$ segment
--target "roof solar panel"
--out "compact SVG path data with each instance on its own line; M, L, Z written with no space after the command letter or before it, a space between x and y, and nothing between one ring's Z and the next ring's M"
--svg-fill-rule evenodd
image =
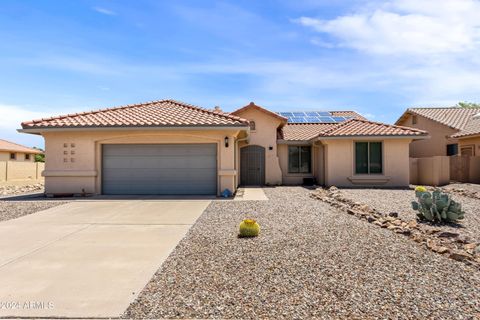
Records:
M330 112L324 111L309 111L305 112L299 111L293 112L279 112L277 113L287 118L289 123L333 123L342 122L352 118L354 118L349 116L333 116Z
M304 118L305 117L291 117L290 119L289 117L289 122L296 123L304 123L306 122Z
M331 117L321 117L319 118L322 122L326 122L330 123L335 122L333 118Z
M293 112L293 116L296 117L304 117L305 115L305 113L303 112Z

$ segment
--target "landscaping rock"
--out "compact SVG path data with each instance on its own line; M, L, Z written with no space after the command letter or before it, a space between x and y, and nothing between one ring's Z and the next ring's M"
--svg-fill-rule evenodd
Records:
M449 257L452 259L459 261L463 261L470 260L471 258L471 256L466 253L458 251L450 253Z
M447 232L443 231L445 232L441 232L437 234L438 237L443 238L455 238L459 236L459 235L460 234L451 232Z

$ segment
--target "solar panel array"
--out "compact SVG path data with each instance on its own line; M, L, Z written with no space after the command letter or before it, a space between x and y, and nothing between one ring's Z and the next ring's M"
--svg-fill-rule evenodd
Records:
M334 116L330 112L324 111L310 111L308 112L277 112L282 116L287 118L289 123L336 123L343 122L354 117Z

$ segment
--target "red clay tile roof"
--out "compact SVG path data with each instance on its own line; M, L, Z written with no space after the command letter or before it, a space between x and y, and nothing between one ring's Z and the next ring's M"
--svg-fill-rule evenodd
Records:
M6 140L0 139L0 151L15 152L27 153L34 154L39 154L44 153L40 150L31 148L18 144L11 142Z
M409 114L413 114L418 115L450 127L459 130L463 129L472 116L480 112L480 108L467 108L452 107L448 108L410 108L405 111L403 115L399 118L395 124L401 124L405 118Z
M316 138L322 139L322 137L333 137L378 136L426 136L428 133L424 130L375 122L366 120L355 119L351 119L344 122L338 123L318 123L314 124L298 123L289 123L278 131L278 139L290 141L307 141Z
M166 126L248 126L248 121L237 116L219 111L212 111L174 100L159 100L145 103L118 107L67 115L25 122L22 123L23 129L46 128L103 127L122 127L129 126L133 127Z
M471 118L469 122L465 125L464 129L463 129L456 133L451 136L453 138L459 138L472 136L476 135L480 135L480 111L479 109L479 113Z
M271 116L279 119L286 123L288 119L276 113L257 105L253 102L250 102L249 104L230 113L230 114L234 115L238 115L247 110L252 109L252 108L260 111L270 115Z
M387 124L365 120L351 119L329 129L319 134L319 138L326 137L344 137L367 136L425 136L429 134L426 131L418 129L401 126Z
M278 139L292 141L306 141L317 137L320 133L325 131L335 126L340 125L337 123L288 123L278 131Z
M332 115L333 116L338 116L351 117L355 119L363 120L367 120L367 119L358 113L354 111L329 111Z

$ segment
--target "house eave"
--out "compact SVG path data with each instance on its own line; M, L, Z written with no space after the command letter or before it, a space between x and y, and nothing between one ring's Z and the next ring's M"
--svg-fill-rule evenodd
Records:
M233 131L244 130L249 131L250 129L248 125L219 125L215 126L205 125L191 125L187 126L177 125L171 126L114 126L92 127L88 126L78 127L80 126L72 127L45 127L27 128L17 129L18 132L23 133L40 135L44 132L66 132L89 131L117 131L140 130L171 131L171 130L184 131L194 131L217 130L222 130Z
M339 140L350 139L348 140L355 139L399 139L403 138L407 139L422 140L431 138L431 136L427 135L420 135L422 136L416 135L350 135L346 136L342 136L322 137L322 136L315 138L318 140L336 140L341 139Z
M307 145L312 144L312 140L291 140L277 139L277 144L282 145Z

